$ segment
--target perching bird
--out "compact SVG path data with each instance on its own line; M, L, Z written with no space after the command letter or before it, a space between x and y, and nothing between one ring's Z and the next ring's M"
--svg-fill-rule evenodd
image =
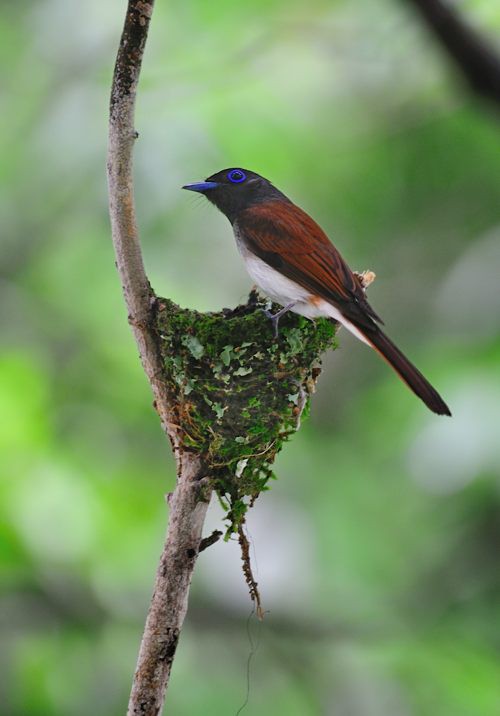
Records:
M266 179L251 171L234 168L220 171L203 182L186 185L182 188L204 194L231 222L239 251L252 279L266 295L283 308L271 317L276 333L279 318L289 310L309 318L324 316L337 320L359 339L375 349L389 364L416 395L434 412L441 415L451 415L448 407L434 388L383 332L378 325L383 323L367 301L360 279L353 273L323 231L310 216L292 202Z

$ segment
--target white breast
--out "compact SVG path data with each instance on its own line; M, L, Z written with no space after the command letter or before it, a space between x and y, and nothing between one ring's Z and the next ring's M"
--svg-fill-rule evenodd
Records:
M296 313L311 319L323 316L332 318L340 322L352 333L363 342L370 345L361 332L347 319L342 315L338 309L325 300L319 300L309 291L270 266L250 251L245 245L239 234L236 223L233 228L238 249L243 259L247 271L254 282L271 300L283 306L292 303L296 303L291 310Z
M306 301L311 297L311 293L301 286L283 275L249 251L241 239L236 224L234 230L237 246L245 264L246 269L252 279L262 291L274 301L284 306L292 302L302 302Z
M243 256L246 268L253 281L257 284L262 291L274 301L282 305L286 305L292 302L303 302L308 300L311 296L310 292L286 277L255 256Z

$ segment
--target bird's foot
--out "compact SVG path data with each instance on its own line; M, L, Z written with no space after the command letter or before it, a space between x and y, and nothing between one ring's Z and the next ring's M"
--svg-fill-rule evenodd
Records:
M274 338L277 339L279 335L279 330L278 326L281 312L274 314L269 310L265 309L261 309L265 316L271 321Z
M288 304L274 314L269 310L265 309L261 309L266 317L271 321L273 330L274 338L277 339L279 334L278 324L281 317L290 310L292 309L296 302L293 302Z

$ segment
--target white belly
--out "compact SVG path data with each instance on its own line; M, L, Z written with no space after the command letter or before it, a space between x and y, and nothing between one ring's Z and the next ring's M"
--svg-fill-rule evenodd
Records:
M362 333L331 304L324 300L317 300L310 291L283 275L253 254L248 250L238 236L237 230L235 230L237 245L245 264L246 269L255 284L273 301L283 306L292 303L296 304L291 308L293 312L311 319L319 317L327 317L335 319L342 324L354 335L363 342L370 345Z

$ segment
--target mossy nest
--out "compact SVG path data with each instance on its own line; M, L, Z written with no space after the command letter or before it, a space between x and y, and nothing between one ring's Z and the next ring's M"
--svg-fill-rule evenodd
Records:
M214 489L228 511L229 533L236 531L243 518L249 502L253 502L273 475L272 465L283 444L298 428L321 369L321 356L327 349L335 347L336 323L327 319L318 319L315 323L290 312L280 319L278 339L274 338L271 324L261 310L269 306L252 291L247 304L217 313L203 313L181 308L167 299L159 298L157 304L157 326L165 368L165 377L184 449L194 450L201 455L212 478ZM280 307L272 306L273 312Z

